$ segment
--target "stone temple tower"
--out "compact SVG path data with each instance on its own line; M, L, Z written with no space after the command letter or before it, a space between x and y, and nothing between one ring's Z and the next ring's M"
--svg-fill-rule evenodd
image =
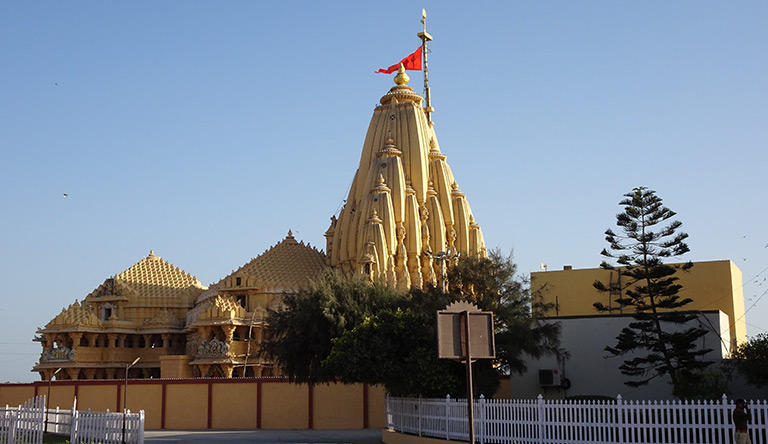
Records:
M325 235L327 240L326 251L330 265L348 274L362 273L373 279L380 279L397 288L421 287L428 282L436 284L436 273L441 273L431 258L442 253L487 256L481 229L474 218L465 194L461 192L444 155L440 149L429 114L431 107L422 107L423 98L408 85L409 79L401 64L395 79L396 85L382 97L373 114L364 143L359 166L355 174L347 200L339 215L331 218L331 224Z

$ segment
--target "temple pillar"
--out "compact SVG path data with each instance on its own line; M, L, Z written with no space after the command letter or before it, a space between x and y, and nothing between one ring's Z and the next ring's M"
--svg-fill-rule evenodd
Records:
M224 376L227 378L232 378L234 368L234 364L221 364L221 366L225 374Z
M172 343L172 339L173 335L169 333L162 333L161 335L163 343L163 349L167 351L171 350Z
M106 369L105 370L106 378L109 379L117 379L117 369L115 368L108 368Z
M142 336L144 340L144 348L151 348L152 336L151 334L144 334L140 336Z
M79 372L79 368L66 368L65 370L70 380L77 380L78 378Z
M119 335L115 333L109 333L107 334L108 342L107 347L111 348L115 348L119 347L119 341L118 339Z
M211 365L209 364L198 364L198 367L200 371L201 377L206 377L208 372L210 369Z
M96 369L83 369L83 373L84 373L86 379L91 380L95 379L95 377Z
M69 336L72 342L72 347L69 347L73 349L74 349L80 346L80 340L83 336L83 333L79 332L71 332L70 331Z
M44 380L49 381L53 378L53 375L55 371L55 369L46 369L41 372L43 375L44 373Z
M233 335L236 327L233 325L223 325L221 328L224 333L225 337L225 341L223 341L230 345L233 339Z

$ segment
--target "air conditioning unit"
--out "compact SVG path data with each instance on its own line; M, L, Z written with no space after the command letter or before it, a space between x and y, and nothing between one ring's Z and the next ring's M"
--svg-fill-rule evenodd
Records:
M538 377L539 381L539 385L543 387L560 387L562 383L560 374L559 370L555 369L539 369Z

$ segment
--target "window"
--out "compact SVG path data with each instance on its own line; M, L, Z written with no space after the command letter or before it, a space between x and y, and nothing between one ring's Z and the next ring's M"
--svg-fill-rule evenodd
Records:
M237 301L240 306L244 308L246 308L246 296L244 295L238 295L237 297Z
M102 312L101 321L105 321L109 320L113 313L113 306L111 303L107 303L102 306Z
M241 286L241 277L237 277L236 280L236 286Z

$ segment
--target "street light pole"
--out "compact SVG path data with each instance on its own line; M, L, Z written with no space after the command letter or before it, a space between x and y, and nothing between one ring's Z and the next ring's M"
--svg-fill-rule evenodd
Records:
M53 379L56 375L58 373L62 370L62 368L58 368L49 379L46 400L46 406L45 421L44 432L48 432L48 412L50 408L50 401L51 383Z
M125 376L124 392L123 403L123 413L122 436L122 443L125 444L126 442L126 425L127 403L127 395L128 377L128 373L129 369L135 365L140 359L138 356L131 364L126 365Z
M455 252L451 247L446 251L433 254L431 250L428 247L424 254L435 262L440 264L440 285L441 293L445 294L447 290L447 286L446 285L447 281L446 262L451 262L459 258L460 252Z

